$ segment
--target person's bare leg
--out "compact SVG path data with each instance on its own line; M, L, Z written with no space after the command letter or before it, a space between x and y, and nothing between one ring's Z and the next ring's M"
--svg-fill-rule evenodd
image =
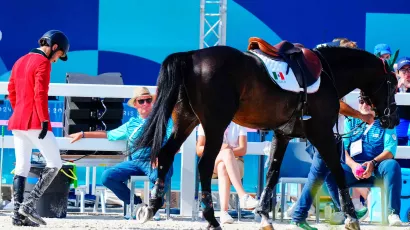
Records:
M360 201L360 196L361 196L366 200L367 200L367 196L369 191L367 188L354 188L352 192L352 201L354 205L356 210L358 210L362 208L363 206L361 202Z
M239 197L243 197L246 193L241 182L240 172L234 155L232 150L230 149L225 149L219 152L218 158L220 158L223 162L226 168L227 173L230 180L230 181L234 187L237 192Z
M218 177L218 188L219 192L220 200L221 211L228 211L229 198L230 192L230 185L231 185L225 166L226 165L222 162L221 162L217 165Z
M359 192L362 197L366 200L367 200L369 192L370 192L370 189L368 188L359 188Z

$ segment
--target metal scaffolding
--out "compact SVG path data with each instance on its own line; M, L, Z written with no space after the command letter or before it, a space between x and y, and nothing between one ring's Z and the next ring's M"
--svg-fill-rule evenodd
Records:
M227 0L219 0L215 1L209 0L200 0L200 49L212 46L222 45L226 45L226 32Z

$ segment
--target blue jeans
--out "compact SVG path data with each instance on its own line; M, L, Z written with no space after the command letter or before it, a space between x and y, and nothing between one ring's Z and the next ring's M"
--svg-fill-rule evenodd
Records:
M329 193L334 203L340 211L340 204L338 196L338 188L333 177L324 162L317 150L313 155L313 159L308 176L308 181L303 188L301 196L297 202L292 218L293 222L302 222L306 220L309 210L313 202L314 197L321 186L325 182L328 188Z
M375 183L374 178L377 181L383 181L387 197L387 203L388 213L392 212L399 215L401 202L400 200L402 183L401 174L401 169L396 160L389 159L381 162L374 171L374 177L358 181L354 176L350 167L342 162L342 164L345 174L346 183L348 187L358 183ZM338 189L334 180L324 162L318 153L315 153L308 177L308 181L303 190L294 212L292 219L295 222L302 222L306 220L308 213L308 211L313 202L313 197L323 182L324 177L329 188L328 189L333 201L340 211L340 202L338 198Z
M126 182L130 179L130 176L149 176L151 183L155 183L157 178L157 174L158 170L152 169L150 161L131 160L120 163L108 169L103 172L101 180L103 185L110 189L114 194L126 204L130 204L130 190L127 186ZM169 188L170 182L173 171L172 166L166 176L165 183L165 193ZM137 204L142 203L141 197L134 196L134 203Z

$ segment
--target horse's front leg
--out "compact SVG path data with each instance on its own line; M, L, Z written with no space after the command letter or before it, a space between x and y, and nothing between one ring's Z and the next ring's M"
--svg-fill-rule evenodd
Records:
M329 129L323 129L323 133L318 134L314 135L314 138L310 140L318 150L319 153L327 166L334 177L339 189L339 197L342 211L348 216L345 222L345 229L352 230L360 230L360 226L356 214L345 179L344 171L341 165L340 158L340 154L345 154L344 152L340 153L338 148L331 128ZM329 130L328 132L325 130Z
M273 189L277 183L279 176L280 169L282 161L288 145L290 138L277 133L275 133L275 138L271 141L273 141L272 146L270 153L270 157L271 161L267 174L266 179L267 183L261 195L261 199L260 199L258 207L256 209L257 213L262 216L261 223L261 229L267 230L274 229L269 219L270 203L273 194Z
M157 178L153 187L150 193L149 206L143 206L139 208L136 212L136 218L138 222L143 223L151 219L154 215L162 206L164 202L164 197L166 192L166 185L165 185L167 173L168 173L170 168L173 163L175 154L180 146L179 142L174 139L170 139L165 146L161 148L160 152L158 156L157 170L158 170ZM171 189L168 184L167 189Z

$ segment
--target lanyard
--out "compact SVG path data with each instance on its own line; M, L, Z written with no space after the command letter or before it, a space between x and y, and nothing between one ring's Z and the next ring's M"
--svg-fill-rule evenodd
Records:
M367 125L367 127L364 133L363 132L363 136L367 136L366 135L373 125L375 123L371 123L373 124Z
M139 129L141 127L137 126L131 134L128 139L129 139L130 142L131 140L131 139L134 135Z

